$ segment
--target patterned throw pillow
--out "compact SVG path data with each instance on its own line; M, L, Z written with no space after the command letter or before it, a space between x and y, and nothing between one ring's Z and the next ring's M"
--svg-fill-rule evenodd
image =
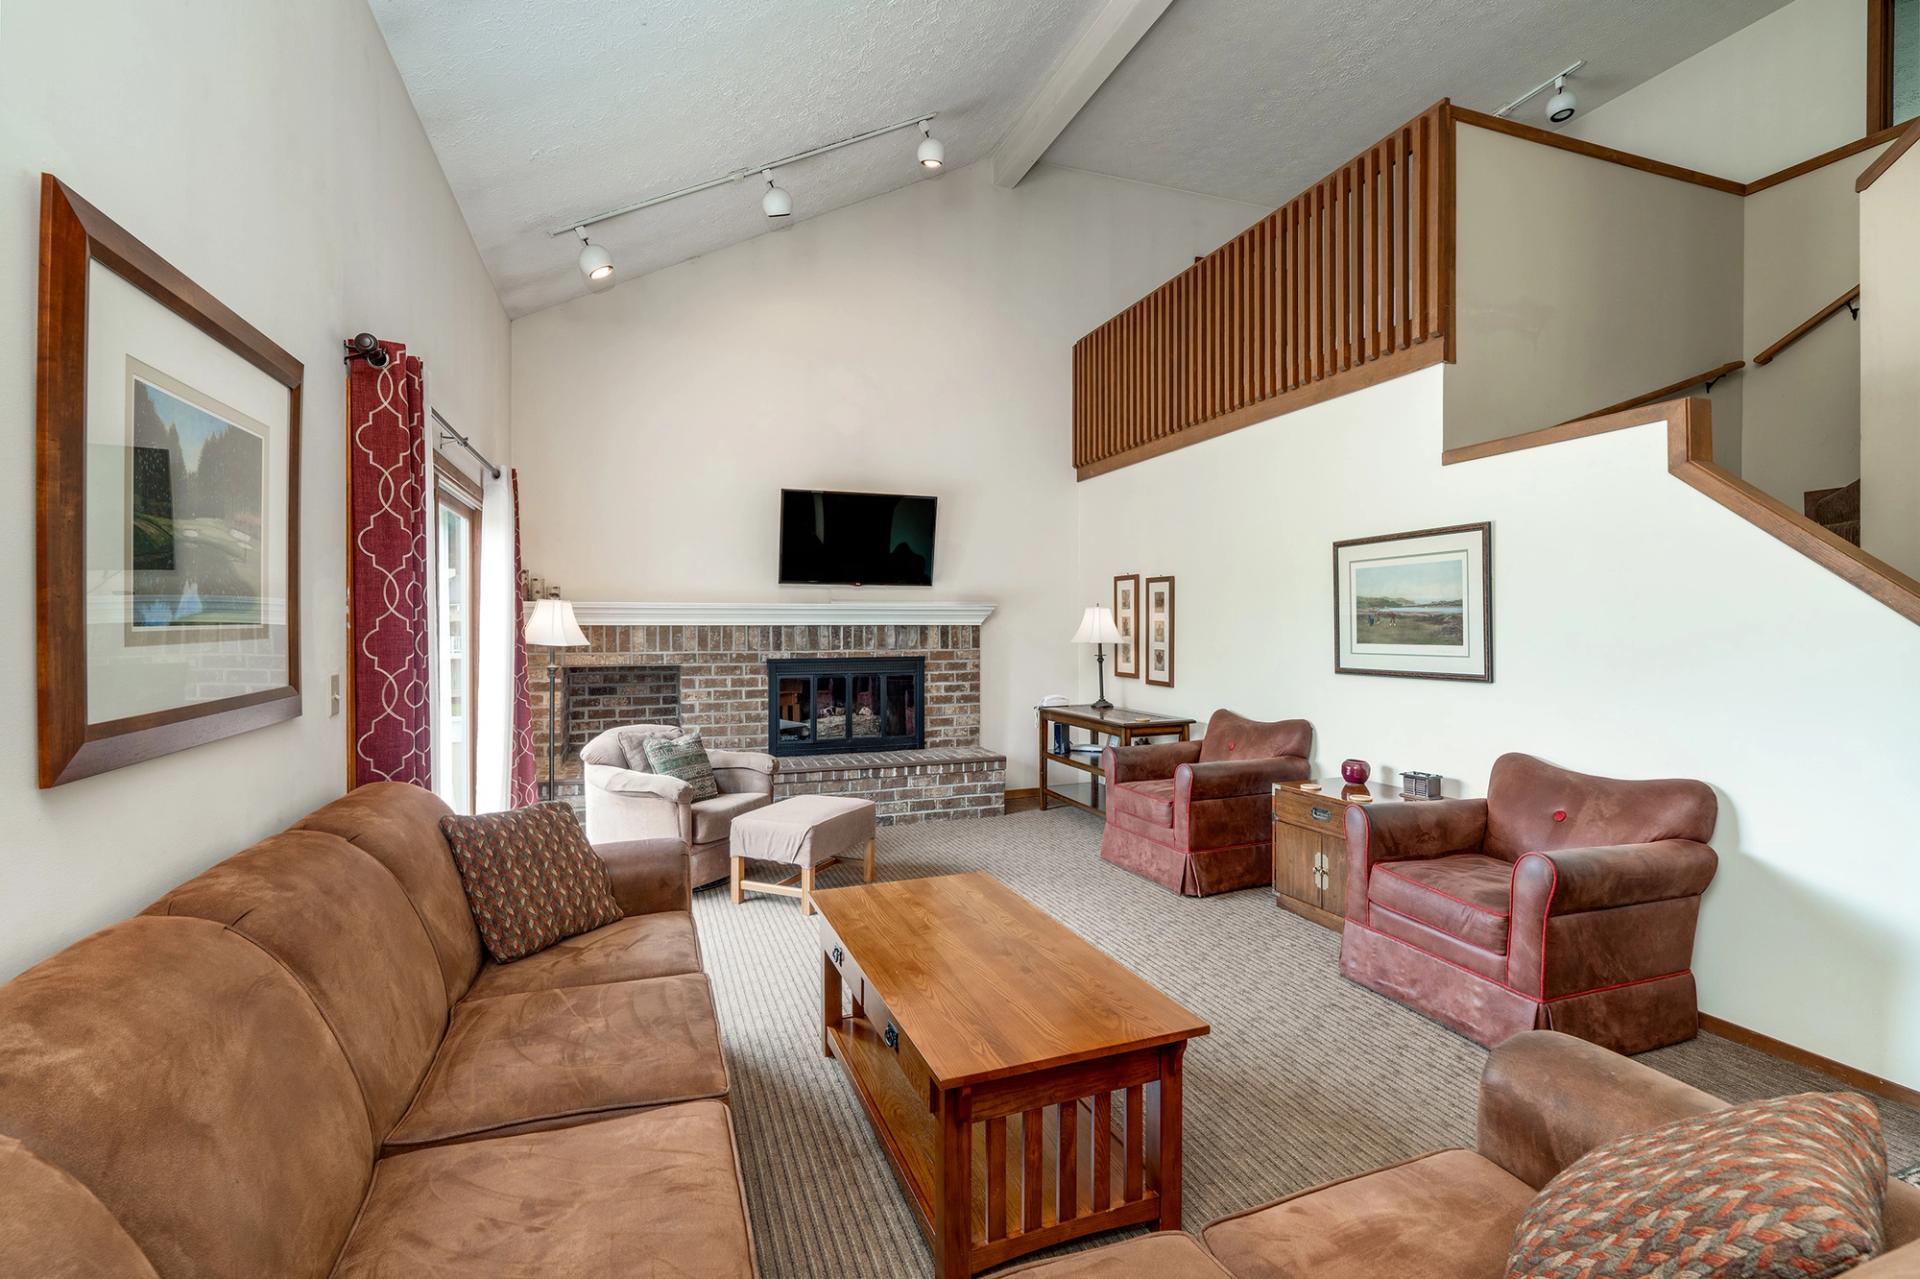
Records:
M1882 1208L1888 1161L1877 1112L1867 1099L1851 1094L1801 1094L1710 1112L1625 1136L1588 1153L1556 1176L1531 1204L1517 1231L1506 1279L1569 1279L1596 1275L1677 1279L1827 1279L1871 1258L1884 1244Z
M698 801L713 798L720 794L710 760L698 731L678 737L650 737L645 740L644 747L652 773L684 780L692 787L691 799Z
M560 940L604 926L622 918L604 863L588 842L569 803L547 802L515 810L472 817L445 816L440 824L452 850L474 918L489 954L498 962L506 963L544 949Z

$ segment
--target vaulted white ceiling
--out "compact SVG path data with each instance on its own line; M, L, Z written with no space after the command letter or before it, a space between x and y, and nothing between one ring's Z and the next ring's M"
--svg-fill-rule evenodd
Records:
M581 294L576 239L547 235L569 221L932 110L952 170L990 155L1108 0L651 0L621 4L539 0L369 0L509 314L520 316ZM1044 155L1049 162L1274 206L1439 97L1491 110L1579 57L1590 61L1577 86L1585 110L1659 72L1786 2L1763 0L1176 0ZM757 177L604 223L591 234L613 252L623 280L768 232ZM778 176L804 219L928 178L912 161L918 134L907 131L798 164Z

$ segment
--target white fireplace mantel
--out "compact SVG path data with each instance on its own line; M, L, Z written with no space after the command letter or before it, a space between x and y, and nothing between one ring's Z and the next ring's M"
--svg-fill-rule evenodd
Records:
M624 601L574 601L574 610L580 625L614 626L677 625L745 625L768 626L847 625L980 625L994 612L995 604L975 601L894 601L737 602L659 603Z

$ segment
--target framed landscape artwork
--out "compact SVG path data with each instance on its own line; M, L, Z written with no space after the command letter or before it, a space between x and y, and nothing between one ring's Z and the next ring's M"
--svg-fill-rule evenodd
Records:
M1493 680L1490 523L1479 523L1334 543L1336 673L1487 682Z
M38 513L39 782L50 787L299 715L297 505L302 364L50 175L43 175L39 317Z
M1140 673L1141 649L1139 619L1140 578L1138 574L1115 576L1113 590L1113 616L1122 640L1115 646L1114 672L1117 678L1137 678Z
M1149 684L1170 687L1174 684L1175 629L1174 624L1175 607L1174 580L1172 576L1148 577L1145 581L1144 629L1145 651L1145 681Z

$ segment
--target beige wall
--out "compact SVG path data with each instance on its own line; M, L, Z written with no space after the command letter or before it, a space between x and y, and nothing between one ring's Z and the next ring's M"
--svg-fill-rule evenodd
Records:
M935 584L916 592L842 589L840 598L986 599L999 607L983 628L983 740L1010 757L1009 785L1034 785L1033 708L1045 694L1068 692L1087 653L1068 642L1087 599L1072 588L1074 480L1069 466L1070 352L1074 340L1259 217L1254 207L1042 165L1016 191L997 188L982 163L518 320L513 324L513 416L526 564L578 599L658 601L822 601L831 591L777 586L777 492L783 486L934 493L940 502Z
M1843 486L1860 477L1860 335L1856 323L1843 310L1765 366L1752 366L1744 373L1741 475L1798 511L1807 489ZM1859 214L1854 179L1881 151L1877 148L1746 197L1744 215L1743 355L1748 361L1860 281Z
M1910 575L1920 577L1920 429L1920 239L1914 232L1920 215L1920 149L1909 151L1859 197L1860 249L1864 304L1860 321L1861 382L1862 526L1864 548Z
M178 6L87 0L5 0L0 16L0 414L9 435L0 595L12 603L0 715L12 728L0 746L0 976L8 975L87 931L140 909L171 884L276 829L344 789L344 721L328 715L328 680L344 663L344 440L340 339L362 329L405 340L429 362L437 403L496 456L506 454L507 321L363 0L200 4L189 19ZM33 422L38 176L48 169L305 363L300 594L305 715L287 723L44 792L35 787L34 632L26 610L34 592Z
M1575 418L1741 357L1742 201L1737 196L1469 126L1458 129L1457 366L1446 383L1448 447L1512 435ZM1723 460L1737 461L1738 390L1732 378L1716 396L1716 430L1726 438Z
M1706 895L1695 962L1705 1010L1913 1087L1920 1083L1920 865L1902 831L1920 709L1920 628L1668 474L1664 423L1451 466L1439 465L1443 384L1456 370L1435 367L1084 482L1078 492L1081 595L1101 593L1116 572L1177 575L1177 686L1109 680L1110 696L1125 706L1204 717L1222 705L1255 717L1305 716L1316 725L1314 760L1322 776L1346 756L1366 758L1388 779L1409 768L1443 773L1448 794L1483 795L1491 763L1504 750L1528 751L1570 768L1619 776L1689 776L1707 780L1719 794L1718 877ZM1482 520L1492 521L1495 682L1479 684L1333 674L1330 545L1336 540ZM1815 777L1844 759L1839 790Z
M1564 126L1566 134L1746 182L1861 137L1865 126L1865 4L1860 0L1796 0Z

